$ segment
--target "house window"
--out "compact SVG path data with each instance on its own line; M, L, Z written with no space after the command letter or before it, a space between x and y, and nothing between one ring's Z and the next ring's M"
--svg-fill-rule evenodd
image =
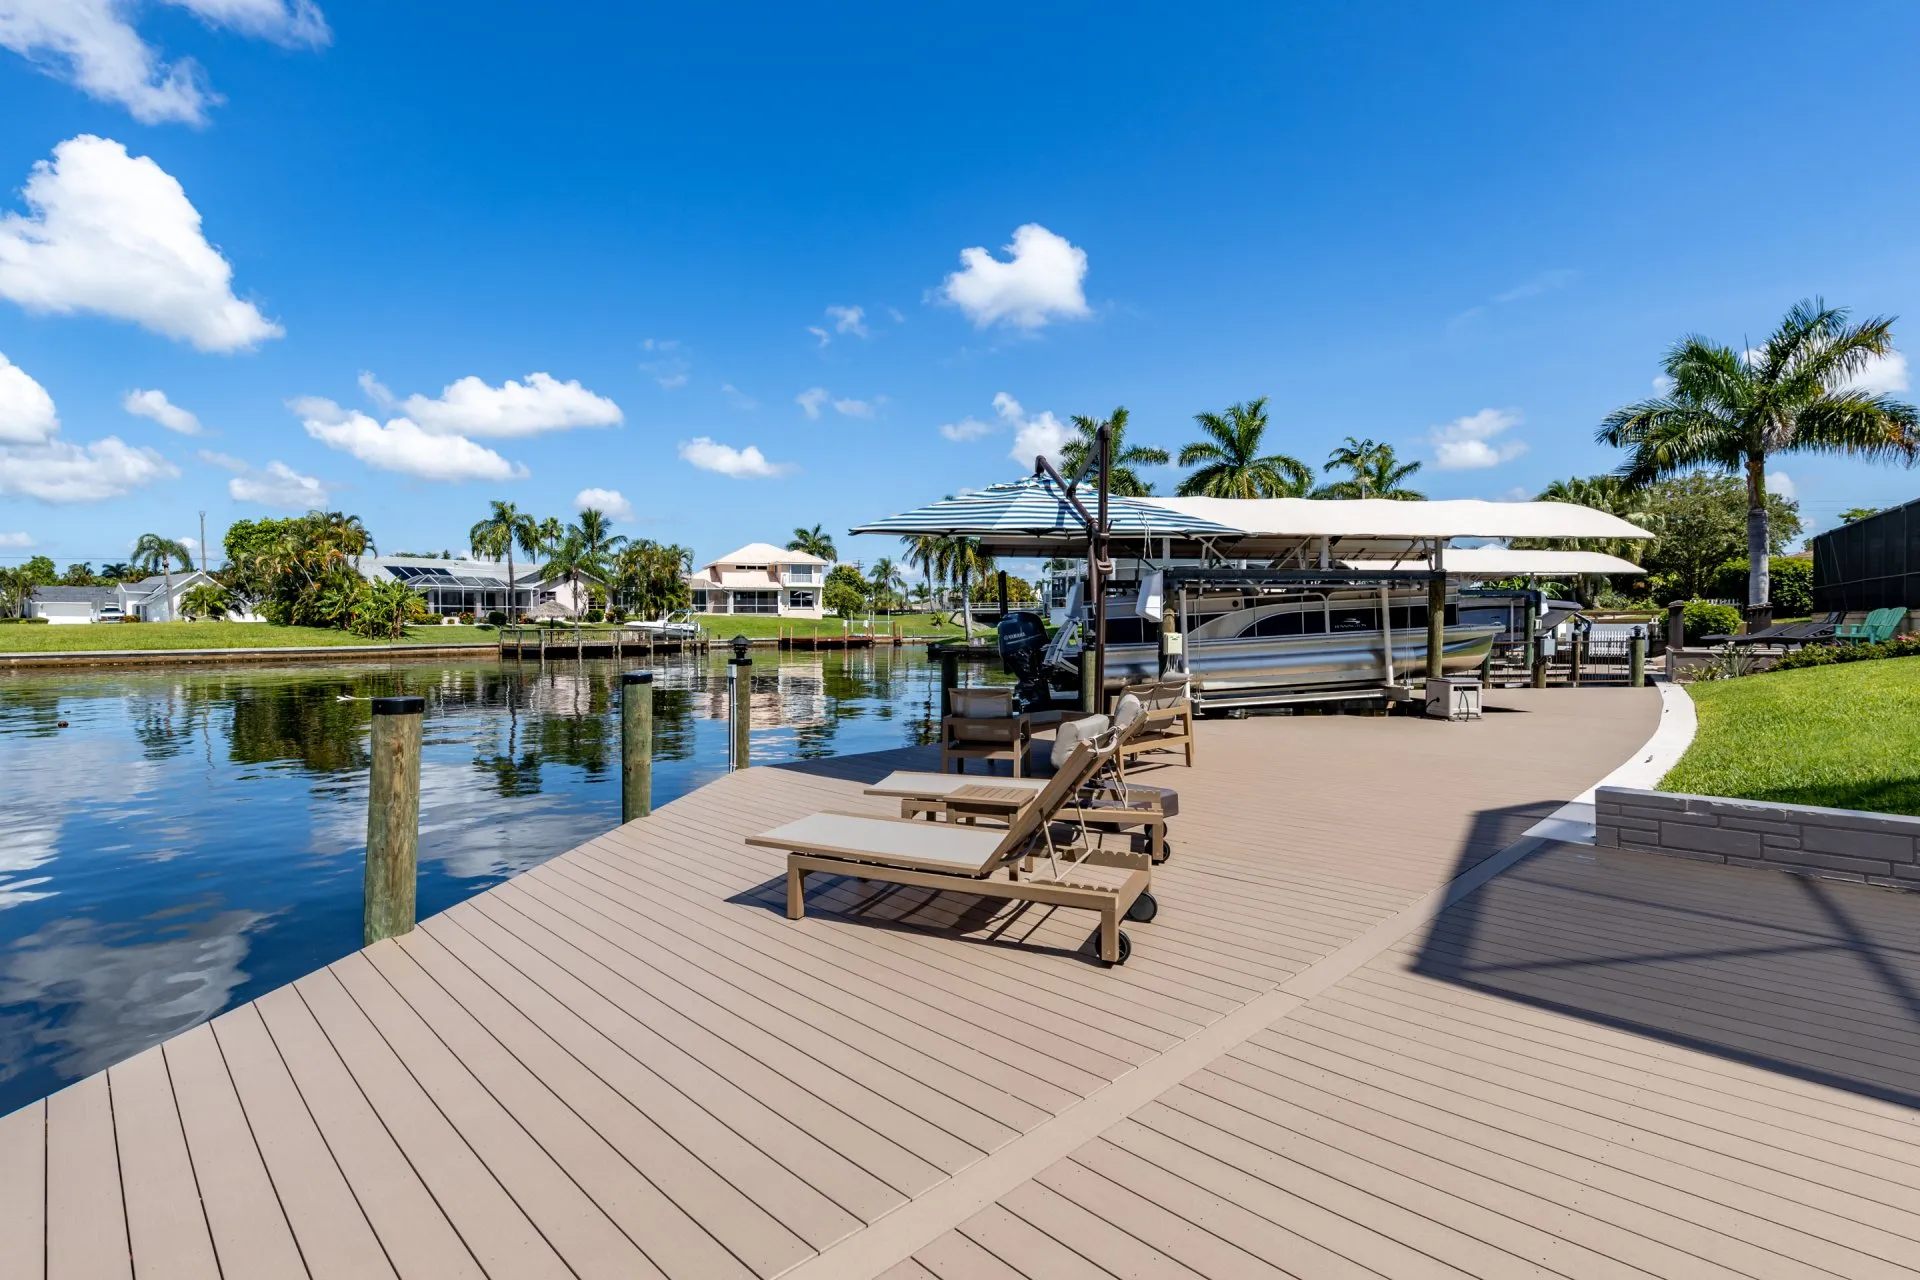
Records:
M788 566L786 575L787 581L794 584L817 584L820 580L818 567L809 565Z
M691 594L692 608L697 611L705 612L709 610L709 592L705 590L693 590Z
M733 613L738 614L764 614L773 615L778 613L779 591L736 591L733 596Z
M811 590L797 590L789 593L788 604L790 608L801 610L811 610L816 608L817 593Z

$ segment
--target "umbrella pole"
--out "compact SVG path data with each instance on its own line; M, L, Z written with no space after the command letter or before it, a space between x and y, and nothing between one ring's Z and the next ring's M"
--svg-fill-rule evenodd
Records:
M1097 433L1098 469L1098 507L1092 541L1094 564L1090 579L1094 585L1094 705L1090 710L1097 713L1103 709L1106 693L1105 642L1107 615L1104 582L1101 573L1108 555L1107 534L1111 435L1109 426L1103 423Z

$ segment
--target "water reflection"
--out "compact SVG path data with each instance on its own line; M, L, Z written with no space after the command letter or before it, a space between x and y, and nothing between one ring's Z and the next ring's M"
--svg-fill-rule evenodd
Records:
M618 818L618 668L606 661L474 663L8 673L0 681L0 1114L345 954L359 943L371 697L405 693L424 696L420 910L429 914L608 829ZM917 649L844 655L756 655L751 677L755 761L812 758L926 742L934 735L937 672ZM722 657L656 665L654 797L664 803L725 771L728 692Z

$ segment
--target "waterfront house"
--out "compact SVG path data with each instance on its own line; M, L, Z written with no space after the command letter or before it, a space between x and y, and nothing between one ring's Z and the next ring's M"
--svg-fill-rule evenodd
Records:
M217 584L211 575L195 569L172 575L170 596L167 576L158 574L135 581L95 587L50 586L36 587L27 605L27 616L45 618L51 624L83 624L126 620L147 621L168 621L183 617L179 603L190 589L201 584ZM249 616L237 615L234 620L254 620Z
M27 603L25 616L41 618L54 625L81 624L120 619L120 608L116 588L112 586L75 587L54 585L35 587Z
M370 581L397 580L408 584L425 597L429 612L444 616L471 614L482 618L491 611L507 611L509 586L507 563L468 559L370 555L357 557L356 568ZM587 584L583 581L577 589L563 577L553 577L544 566L515 564L512 594L516 618L543 604L556 604L566 615L577 616L587 609Z
M823 601L825 577L833 562L808 553L781 549L765 543L748 544L688 575L692 609L695 613L776 616L818 620L825 616Z

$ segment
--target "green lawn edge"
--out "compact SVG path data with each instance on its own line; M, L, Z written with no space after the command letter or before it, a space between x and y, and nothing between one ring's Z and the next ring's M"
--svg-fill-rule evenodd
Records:
M1685 686L1698 713L1698 733L1681 760L1658 784L1663 791L1920 816L1920 659L1895 658L1763 674Z
M78 625L0 624L0 654L80 652L158 652L203 649L265 649L359 646L384 643L337 630L254 623L174 622ZM498 641L496 632L471 626L413 626L399 643L424 646Z

